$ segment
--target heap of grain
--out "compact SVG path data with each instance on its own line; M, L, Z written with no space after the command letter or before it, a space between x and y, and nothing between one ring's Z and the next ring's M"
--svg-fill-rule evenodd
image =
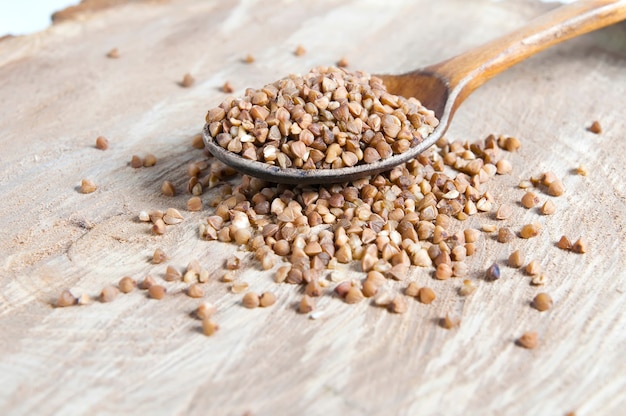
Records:
M214 142L225 149L251 161L258 161L283 168L322 169L349 167L359 164L372 163L406 151L420 143L439 124L433 112L427 109L415 98L405 98L388 93L381 79L360 71L352 72L334 67L318 67L303 76L291 75L257 90L248 88L242 98L229 97L217 107L209 111L206 117L207 131Z

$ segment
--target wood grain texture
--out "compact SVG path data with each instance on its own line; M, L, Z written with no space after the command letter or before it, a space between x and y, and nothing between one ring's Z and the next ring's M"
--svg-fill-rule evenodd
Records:
M458 281L433 281L428 270L413 270L410 278L435 289L439 297L430 307L411 301L406 315L392 315L367 304L348 305L327 296L319 301L322 318L314 321L293 312L299 294L292 286L278 285L250 259L240 276L254 291L275 290L279 303L266 310L245 310L223 282L210 282L207 299L218 305L219 333L207 339L188 315L198 302L178 292L183 286L169 285L169 295L162 301L149 300L138 292L118 298L114 303L56 310L49 305L65 287L94 295L124 275L161 277L165 268L147 261L156 247L162 247L179 268L195 257L217 275L235 246L198 240L197 225L207 214L185 212L186 221L157 238L136 220L139 210L185 206L186 163L202 158L190 145L191 137L201 130L206 110L225 97L218 89L228 79L238 91L347 56L352 67L375 73L400 73L450 57L520 26L554 5L527 2L474 1L471 10L460 0L433 2L344 2L328 0L313 3L185 0L162 4L128 4L76 21L62 22L39 34L6 39L0 44L0 254L0 414L244 414L428 414L558 415L574 410L577 415L619 414L626 405L626 272L625 249L626 187L622 178L626 163L624 100L626 93L626 28L622 25L571 40L512 68L475 92L459 110L447 135L450 139L475 140L494 132L514 135L522 140L522 149L511 157L515 172L488 185L500 204L520 199L519 180L550 169L564 180L567 194L555 200L558 213L542 218L533 210L516 209L511 227L540 220L544 231L539 238L502 245L487 237L478 243L478 253L468 263L479 290L466 300L457 296ZM491 262L505 260L513 247L520 247L543 265L550 279L544 288L555 300L554 309L540 314L527 305L538 290L528 285L529 277L506 267L497 284L477 279ZM562 234L589 239L590 253L580 256L553 247ZM528 329L538 331L541 345L533 351L516 347L512 341ZM152 152L160 159L155 167L135 170L128 166L131 155ZM461 327L448 332L434 322L450 311L462 314ZM160 183L171 179L183 194L172 199L159 195ZM76 192L82 178L91 178L100 188L89 196ZM93 148L97 135L106 135L112 146L105 152ZM584 129L596 118L602 122L604 133L595 136ZM188 71L198 80L186 90L177 84ZM489 215L469 219L468 226L495 222ZM587 178L572 173L581 162L590 169ZM291 52L302 43L309 53L297 59ZM104 54L117 46L121 58L108 60ZM249 52L257 58L251 66L240 62Z

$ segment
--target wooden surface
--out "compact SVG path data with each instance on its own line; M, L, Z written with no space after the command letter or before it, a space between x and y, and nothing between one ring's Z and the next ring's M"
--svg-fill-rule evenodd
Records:
M217 276L235 246L198 240L197 226L207 212L185 213L186 221L159 238L135 219L140 210L173 207L184 209L187 195L170 198L159 195L160 184L167 178L183 190L187 163L203 157L190 146L190 138L202 128L205 111L225 97L218 89L228 79L238 91L347 56L352 67L375 73L398 73L439 61L516 28L555 5L541 3L476 1L468 9L463 1L377 2L227 2L182 0L121 6L60 23L44 32L0 41L0 328L0 414L251 414L432 415L476 414L537 415L608 415L623 414L626 403L626 267L624 242L626 217L625 167L626 30L623 24L570 41L514 67L479 89L460 107L447 137L472 141L493 133L511 134L522 140L522 149L512 157L514 173L491 182L489 188L499 204L520 199L519 180L550 169L565 181L566 195L556 199L558 213L546 218L519 207L510 221L511 228L532 221L541 221L544 231L539 238L502 245L487 237L480 240L477 253L468 263L479 290L466 300L457 296L458 281L433 281L430 270L413 269L410 278L437 290L438 298L430 307L410 301L407 314L393 315L367 304L349 305L327 296L318 301L322 317L314 321L293 311L300 294L291 286L277 284L251 260L240 276L254 291L274 290L279 303L266 310L246 310L223 282L209 282L207 299L217 304L220 331L210 339L199 333L199 323L188 316L198 302L178 292L182 285L169 284L169 295L162 301L147 300L139 291L107 304L55 309L50 305L64 288L96 295L104 285L117 282L122 275L161 277L165 266L149 264L151 253L160 246L180 268L196 257ZM556 301L553 309L541 314L527 305L538 289L530 286L528 276L504 266L502 280L489 284L479 278L491 262L504 261L513 247L520 247L542 264L549 278L544 288ZM590 253L576 256L553 246L562 234L589 239ZM128 166L131 155L153 153L160 159L155 167L135 170ZM515 346L513 340L529 329L539 332L540 344L534 351ZM461 327L448 332L434 323L448 312L462 314ZM76 191L82 178L91 178L100 188L87 196ZM93 148L97 135L107 136L112 146L103 152ZM188 71L198 80L186 90L177 84ZM465 226L495 222L488 214L471 218ZM584 129L597 118L605 130L597 136ZM104 54L113 47L120 48L120 59L107 59ZM574 175L580 162L589 167L589 177ZM291 53L301 43L309 52L299 59ZM251 66L240 62L249 52L257 58Z

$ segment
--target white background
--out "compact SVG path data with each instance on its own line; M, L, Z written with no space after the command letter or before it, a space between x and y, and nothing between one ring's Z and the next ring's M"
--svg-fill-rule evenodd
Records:
M19 35L30 33L42 30L49 26L51 22L50 16L54 12L62 9L68 6L78 4L81 0L0 0L0 36L8 34Z

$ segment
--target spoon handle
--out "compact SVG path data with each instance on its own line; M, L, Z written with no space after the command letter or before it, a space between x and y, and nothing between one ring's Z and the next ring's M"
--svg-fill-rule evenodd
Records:
M626 19L626 0L580 0L558 8L539 17L520 29L483 45L426 69L438 74L449 81L449 88L458 91L453 111L477 88L496 75L519 62L549 47L571 38L593 31Z

